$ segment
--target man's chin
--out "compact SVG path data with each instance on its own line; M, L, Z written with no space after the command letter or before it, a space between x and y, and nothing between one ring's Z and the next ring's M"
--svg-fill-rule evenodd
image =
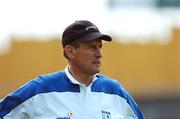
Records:
M100 69L96 69L94 72L94 74L96 74L100 72Z
M101 67L98 66L94 67L91 71L91 75L92 75L96 74L100 72L100 68Z

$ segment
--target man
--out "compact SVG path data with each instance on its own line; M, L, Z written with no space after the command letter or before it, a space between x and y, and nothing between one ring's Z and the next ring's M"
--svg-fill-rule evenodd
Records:
M63 33L62 38L62 42L64 55L70 64L64 70L56 72L51 74L43 75L31 81L21 88L15 92L7 96L0 104L0 117L4 119L144 119L143 115L135 102L122 86L116 81L108 77L98 74L100 70L102 54L102 40L106 41L110 41L112 40L110 36L101 33L95 25L89 21L84 20L80 20L73 23L67 27Z

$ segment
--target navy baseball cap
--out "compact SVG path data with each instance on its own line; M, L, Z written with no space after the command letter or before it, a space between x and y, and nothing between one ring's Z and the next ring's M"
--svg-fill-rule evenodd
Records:
M64 47L69 44L75 41L89 41L97 39L101 39L107 41L111 41L112 39L109 35L103 34L99 31L97 27L91 22L86 20L78 20L80 21L76 21L68 26L64 31L62 35L62 43L63 47Z

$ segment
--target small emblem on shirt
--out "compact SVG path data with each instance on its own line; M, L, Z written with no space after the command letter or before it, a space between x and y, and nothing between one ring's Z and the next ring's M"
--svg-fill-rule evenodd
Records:
M102 119L111 119L111 113L107 111L101 111L102 115Z
M58 117L55 119L71 119L72 115L72 112L68 112L67 115L67 117Z
M72 112L68 112L67 115L70 119L72 116Z

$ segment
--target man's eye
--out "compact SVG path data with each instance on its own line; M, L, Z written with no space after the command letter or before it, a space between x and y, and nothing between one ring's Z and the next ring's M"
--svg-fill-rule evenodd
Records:
M89 46L89 49L94 49L96 47L92 46Z

